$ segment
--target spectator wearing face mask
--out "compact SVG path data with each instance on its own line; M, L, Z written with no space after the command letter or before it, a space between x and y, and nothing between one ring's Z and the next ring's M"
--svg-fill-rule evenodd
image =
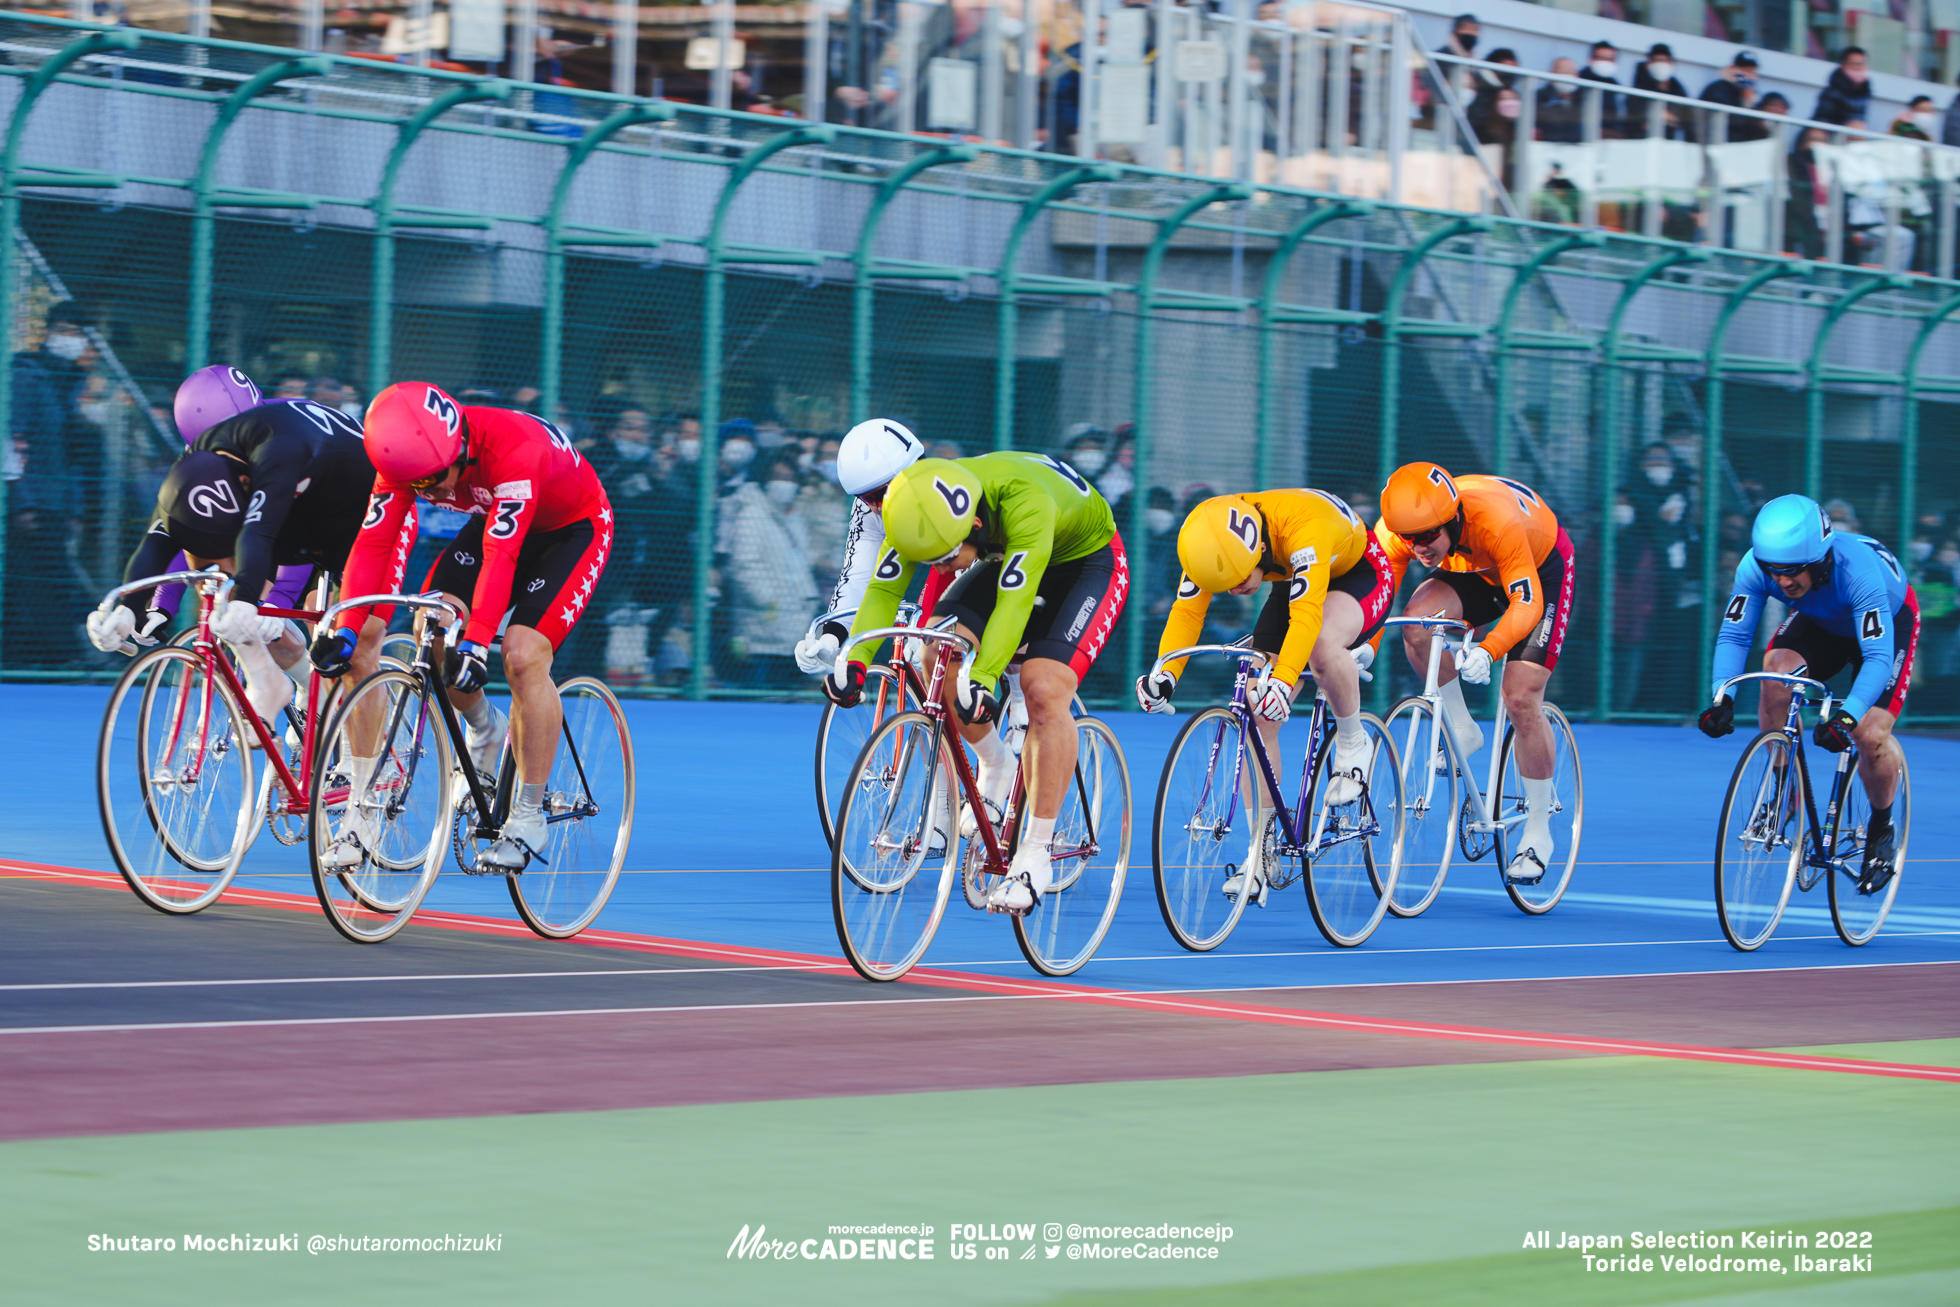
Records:
M1587 66L1577 74L1583 80L1616 87L1621 85L1617 79L1619 68L1616 48L1609 41L1599 41L1591 47ZM1602 134L1608 137L1619 137L1625 135L1626 98L1622 93L1601 91L1600 121Z
M1135 424L1127 422L1118 426L1115 431L1109 459L1100 476L1095 478L1096 487L1117 517L1119 523L1123 521L1123 507L1135 486Z
M1498 108L1500 93L1513 88L1517 79L1513 74L1491 73L1489 80L1480 85L1465 112L1474 134L1480 144L1502 143L1508 146L1515 132L1514 124L1518 115L1515 108L1507 115ZM1501 48L1490 52L1488 62L1516 67L1518 62L1514 51ZM1515 92L1508 99L1513 105L1519 103Z
M1582 126L1580 93L1571 82L1548 82L1538 89L1535 117L1539 138L1547 142L1578 143L1581 139ZM1570 76L1577 73L1577 65L1571 58L1561 57L1554 60L1551 66L1552 73Z
M1468 13L1457 16L1453 23L1450 35L1436 53L1474 59L1481 29L1479 19ZM1457 73L1459 93L1466 97L1473 95L1482 81L1477 70L1463 69Z
M842 438L836 433L826 433L818 438L811 472L805 477L796 501L796 511L805 523L812 574L820 593L827 594L833 590L843 563L853 501L842 489L837 477L837 460Z
M1847 47L1840 57L1839 65L1832 73L1811 117L1818 122L1842 125L1869 121L1872 93L1869 80L1869 62L1865 51L1859 47Z
M1664 43L1655 43L1650 49L1645 60L1636 67L1633 78L1633 89L1687 98L1688 92L1675 74L1675 67L1670 47ZM1692 124L1681 112L1678 106L1662 103L1660 107L1661 131L1665 139L1696 140ZM1648 135L1654 111L1654 101L1630 102L1627 135L1632 138L1643 138Z
M1065 432L1062 459L1085 477L1094 482L1108 464L1108 434L1100 425L1082 420L1071 425Z
M1889 135L1931 143L1938 128L1938 115L1935 111L1931 96L1921 95L1913 98L1906 110L1897 116L1889 126Z
M1732 59L1703 90L1699 98L1712 105L1726 108L1757 109L1760 96L1757 83L1757 59L1748 51L1738 51ZM1726 119L1726 137L1718 136L1711 125L1711 140L1743 141L1764 139L1768 129L1760 120L1743 116L1731 116Z
M1149 570L1142 593L1147 597L1147 614L1151 622L1160 623L1167 618L1180 584L1181 567L1176 550L1176 540L1183 518L1176 510L1173 496L1167 488L1159 486L1149 489L1146 510L1146 527L1149 545L1146 557Z
M673 605L654 593L665 558L660 536L658 474L654 458L652 417L640 405L622 401L611 414L601 417L585 454L606 490L615 515L613 548L590 611L601 620L581 624L580 656L589 664L603 640L608 678L631 684L645 678L648 659L673 619Z
M73 547L83 529L87 472L100 464L101 434L81 413L82 395L97 357L87 315L75 301L62 301L48 309L41 346L12 357L11 436L0 456L7 488L5 611L5 662L12 666L65 666L80 654L79 630L89 590L73 560Z
M750 471L755 459L754 427L744 419L735 419L722 425L722 493L717 506L716 537L720 598L715 610L714 658L717 672L728 683L747 688L793 685L798 679L792 651L819 599L808 558L786 518L783 492L767 488L783 480L792 504L797 490L794 457L775 457Z
M1694 500L1689 474L1668 444L1656 441L1640 453L1637 474L1627 480L1617 518L1633 551L1652 580L1651 607L1639 675L1624 678L1621 691L1634 690L1620 706L1628 708L1658 685L1672 687L1688 674L1689 661L1694 657L1694 627L1699 615L1699 552L1696 546Z

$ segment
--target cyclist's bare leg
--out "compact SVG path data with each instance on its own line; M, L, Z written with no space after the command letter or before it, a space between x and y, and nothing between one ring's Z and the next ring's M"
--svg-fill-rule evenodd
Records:
M1875 707L1866 711L1853 733L1858 749L1856 767L1873 807L1888 807L1894 802L1902 765L1902 751L1892 733L1897 716L1884 709Z
M378 753L385 706L381 695L366 695L356 703L349 720L350 744L354 755L372 758ZM365 619L350 661L349 687L356 686L379 670L381 645L387 629L387 623L377 616L371 615Z
M1432 578L1419 585L1403 609L1402 616L1447 618L1459 621L1463 619L1462 601L1454 589ZM1412 667L1419 675L1426 674L1431 640L1436 637L1429 628L1412 625L1401 627L1404 648ZM1456 678L1454 659L1446 649L1439 668L1438 683L1443 686Z
M1505 668L1502 690L1504 705L1515 733L1515 751L1520 774L1523 778L1539 780L1552 778L1555 758L1553 730L1542 711L1545 687L1551 673L1539 664L1512 660Z
M1325 598L1321 629L1309 656L1309 666L1318 685L1327 696L1331 711L1338 717L1350 717L1360 711L1359 670L1347 648L1362 631L1364 617L1358 601L1344 592L1329 592ZM1285 774L1278 738L1281 724L1255 717L1256 724L1277 777ZM1265 807L1270 799L1262 793L1264 786L1254 767L1246 769L1246 801L1251 808ZM1294 685L1293 701L1297 707L1308 683L1303 676Z
M554 653L550 640L534 628L513 623L503 636L503 667L511 689L513 746L520 781L529 785L547 782L561 732L562 706L552 676Z
M1760 693L1758 713L1760 728L1766 730L1782 728L1786 722L1792 687L1783 683L1765 681L1758 683ZM1785 674L1796 674L1806 665L1803 657L1794 650L1771 648L1764 654L1763 671Z
M1056 659L1030 658L1022 662L1021 683L1029 714L1029 726L1022 757L1032 801L1031 816L1050 820L1058 817L1075 768L1078 746L1077 728L1070 707L1080 681L1072 667Z

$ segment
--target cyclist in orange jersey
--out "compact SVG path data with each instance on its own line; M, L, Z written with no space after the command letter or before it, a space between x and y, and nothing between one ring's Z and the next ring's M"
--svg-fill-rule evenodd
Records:
M1197 641L1214 592L1250 595L1269 582L1272 587L1252 631L1252 647L1275 655L1270 673L1251 706L1276 771L1281 767L1277 736L1309 666L1328 701L1337 726L1328 799L1337 805L1358 799L1367 740L1360 721L1359 670L1351 650L1364 650L1368 659L1394 593L1388 558L1355 512L1337 496L1311 489L1280 489L1207 499L1193 508L1179 533L1178 554L1184 572L1160 641L1159 656ZM1228 895L1243 892L1245 875L1253 878L1252 894L1263 906L1270 877L1265 861L1264 830L1271 813L1267 791L1250 773L1246 774L1250 847L1240 871L1224 886ZM1166 712L1184 663L1180 661L1137 681L1137 702L1147 712Z
M1517 738L1517 758L1526 793L1526 820L1521 844L1505 873L1512 882L1536 882L1553 860L1553 840L1549 828L1554 752L1552 732L1542 713L1545 685L1556 664L1570 620L1574 571L1572 542L1546 503L1530 487L1509 478L1482 476L1455 478L1431 462L1405 464L1392 475L1381 496L1381 519L1374 532L1390 560L1397 588L1411 558L1435 570L1416 588L1403 612L1408 615L1450 617L1485 633L1461 658L1445 652L1439 674L1447 724L1464 761L1483 745L1483 736L1466 707L1458 677L1472 684L1488 684L1494 660L1511 653L1502 684L1503 701ZM1406 653L1418 673L1427 670L1431 632L1414 626L1402 628Z

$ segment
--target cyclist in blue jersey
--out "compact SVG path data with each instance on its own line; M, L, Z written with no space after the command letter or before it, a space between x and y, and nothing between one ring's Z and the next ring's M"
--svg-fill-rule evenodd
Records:
M1855 663L1858 675L1842 703L1814 729L1815 744L1835 753L1857 743L1857 767L1873 810L1858 891L1868 894L1881 889L1894 875L1892 809L1903 758L1892 731L1906 701L1920 626L1919 604L1895 555L1871 537L1835 531L1818 502L1801 495L1785 495L1762 507L1752 528L1752 547L1738 564L1734 589L1719 626L1712 675L1716 687L1742 672L1765 601L1773 591L1793 610L1770 640L1763 670L1826 679ZM1786 721L1791 687L1766 681L1761 688L1758 719L1763 729L1777 729ZM1700 714L1699 728L1713 739L1733 731L1734 701L1725 694Z

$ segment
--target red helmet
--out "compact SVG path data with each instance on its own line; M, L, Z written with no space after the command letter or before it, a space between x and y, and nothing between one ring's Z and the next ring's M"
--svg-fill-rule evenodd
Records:
M369 461L386 480L399 484L409 484L440 475L460 458L466 445L467 425L460 405L444 391L429 383L405 382L390 385L375 396L365 415L365 439Z

